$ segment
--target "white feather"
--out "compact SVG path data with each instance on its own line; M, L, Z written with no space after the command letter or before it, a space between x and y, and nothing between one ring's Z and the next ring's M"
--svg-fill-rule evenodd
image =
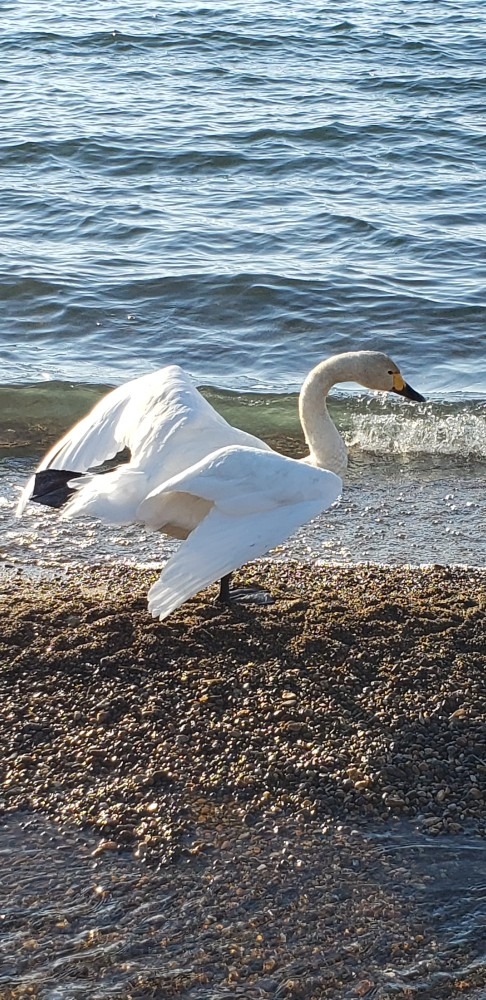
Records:
M265 442L228 424L201 395L185 372L178 366L173 365L129 382L110 392L47 453L36 471L52 468L82 473L99 466L127 447L131 454L131 462L112 473L76 480L76 497L63 516L87 513L110 523L130 520L138 504L149 491L171 476L187 468L215 449L234 443L270 450ZM35 477L31 477L24 489L17 507L17 516L21 516L33 491ZM134 470L143 471L145 479L139 482L137 491L132 477L130 485L124 477ZM130 496L130 504L121 500L126 486ZM95 491L100 494L95 503Z
M149 609L154 617L164 618L191 596L249 560L259 557L284 540L298 527L327 508L339 496L342 486L341 480L333 473L318 469L274 453L265 453L254 449L231 447L212 454L182 475L178 475L150 495L141 505L138 514L156 521L155 508L175 492L178 498L187 494L213 504L207 514L167 563L159 579L149 591Z

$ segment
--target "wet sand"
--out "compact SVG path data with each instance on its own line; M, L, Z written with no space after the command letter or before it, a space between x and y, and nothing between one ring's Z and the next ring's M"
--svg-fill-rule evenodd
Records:
M26 831L41 813L63 827L98 835L89 852L98 864L114 864L118 854L161 874L174 893L176 911L185 901L187 926L198 925L191 947L191 972L170 972L169 965L122 996L146 997L165 982L163 995L264 997L413 996L383 972L384 963L407 964L434 951L432 930L411 925L407 905L407 868L401 868L402 902L374 882L369 899L370 851L362 837L408 825L428 842L486 833L485 592L485 573L458 568L307 567L263 563L240 572L240 581L266 585L276 598L270 607L238 606L226 611L212 604L213 591L197 596L162 624L148 617L145 591L157 574L132 568L69 569L60 579L6 573L1 582L0 757L3 816L8 825L16 816ZM484 964L476 965L468 978L439 968L431 997L472 995L484 985Z

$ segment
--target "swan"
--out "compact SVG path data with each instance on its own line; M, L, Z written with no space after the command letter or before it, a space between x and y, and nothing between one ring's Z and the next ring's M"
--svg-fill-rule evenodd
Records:
M29 500L64 509L62 517L91 516L112 524L136 523L185 541L167 562L159 578L148 592L148 610L161 620L210 583L220 580L219 600L227 604L243 595L229 588L232 571L284 541L298 527L328 508L340 496L347 457L345 444L328 413L326 401L329 390L336 383L354 381L371 390L387 390L416 401L425 401L403 378L397 365L385 354L372 351L358 351L331 356L314 367L305 379L299 397L299 415L310 454L298 461L275 452L264 441L227 423L198 391L189 376L178 365L170 365L114 388L48 452L23 490L16 513L21 516ZM130 459L111 471L90 472L126 449L130 449ZM270 596L255 590L251 596L263 604Z

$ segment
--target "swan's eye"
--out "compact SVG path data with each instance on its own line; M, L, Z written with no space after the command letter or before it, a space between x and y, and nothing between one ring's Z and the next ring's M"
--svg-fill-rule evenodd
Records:
M389 375L393 375L394 374L393 371L389 370L388 373Z

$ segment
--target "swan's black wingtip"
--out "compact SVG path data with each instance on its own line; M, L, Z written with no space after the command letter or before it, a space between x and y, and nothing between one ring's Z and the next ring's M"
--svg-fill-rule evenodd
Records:
M30 500L33 502L59 509L66 503L74 492L73 488L67 485L71 480L80 477L82 473L65 470L46 469L40 471L35 474L33 491Z

